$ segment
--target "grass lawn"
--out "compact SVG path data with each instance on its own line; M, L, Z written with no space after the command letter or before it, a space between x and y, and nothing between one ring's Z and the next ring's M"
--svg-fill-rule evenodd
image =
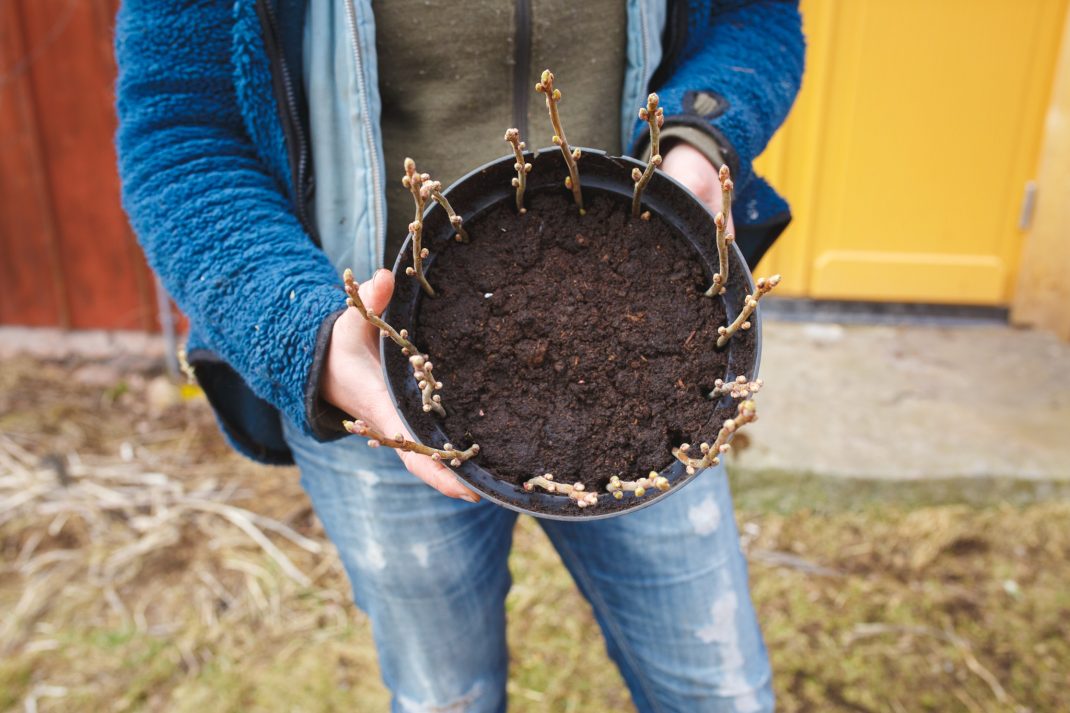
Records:
M253 467L228 451L201 399L173 399L159 380L87 366L14 361L0 367L0 711L385 711L389 700L379 680L368 623L350 603L344 574L300 491L295 470ZM1070 643L1070 485L986 480L877 483L792 474L733 475L739 525L751 564L753 592L773 662L781 711L1065 711ZM608 661L592 616L537 525L522 517L511 562L516 583L508 600L511 655L511 711L632 711L620 677Z

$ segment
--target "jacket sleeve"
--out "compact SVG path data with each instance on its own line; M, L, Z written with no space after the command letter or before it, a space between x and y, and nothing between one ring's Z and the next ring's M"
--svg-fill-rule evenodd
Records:
M324 254L313 243L294 215L285 179L269 171L246 132L235 91L235 76L231 56L233 3L226 0L124 0L116 25L118 137L117 146L124 205L150 264L211 349L236 371L257 396L269 402L305 431L310 431L305 398L321 326L344 306L344 295L336 272Z
M785 118L799 89L804 64L805 42L797 3L778 0L714 0L711 11L707 3L692 1L688 19L687 40L683 50L676 59L664 84L656 88L665 114L665 126L700 130L716 143L724 160L728 163L738 188L744 188L752 176L751 163L762 151Z

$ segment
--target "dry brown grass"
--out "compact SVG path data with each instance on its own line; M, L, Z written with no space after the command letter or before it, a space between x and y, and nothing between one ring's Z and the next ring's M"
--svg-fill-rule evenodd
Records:
M341 567L289 469L261 469L233 455L221 441L203 401L178 399L150 376L88 365L15 362L0 364L0 695L0 710L91 711L387 710L366 620L351 606ZM980 482L970 485L887 485L752 475L736 484L741 527L751 557L754 592L774 666L782 711L1056 711L1064 703L1070 636L1070 515L1065 489L1053 486ZM511 564L516 582L508 601L512 655L511 702L516 711L614 711L631 709L619 678L608 664L592 618L539 529L522 519Z

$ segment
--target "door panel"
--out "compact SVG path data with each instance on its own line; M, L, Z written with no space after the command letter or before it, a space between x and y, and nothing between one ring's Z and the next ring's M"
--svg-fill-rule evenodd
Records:
M786 275L781 294L833 299L881 300L1000 305L1010 301L1023 234L1017 225L1024 187L1034 172L1067 4L1066 0L1033 0L1017 3L982 0L855 1L805 0L802 4L810 50L802 92L791 116L758 163L758 169L788 196L797 218L758 270Z

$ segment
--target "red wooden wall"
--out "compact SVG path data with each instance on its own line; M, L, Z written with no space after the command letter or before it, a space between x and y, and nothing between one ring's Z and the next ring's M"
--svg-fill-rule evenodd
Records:
M112 48L113 19L120 0L0 0L0 324L143 330L155 328L157 312L152 278L121 208L113 142L116 123L113 102L115 67Z

